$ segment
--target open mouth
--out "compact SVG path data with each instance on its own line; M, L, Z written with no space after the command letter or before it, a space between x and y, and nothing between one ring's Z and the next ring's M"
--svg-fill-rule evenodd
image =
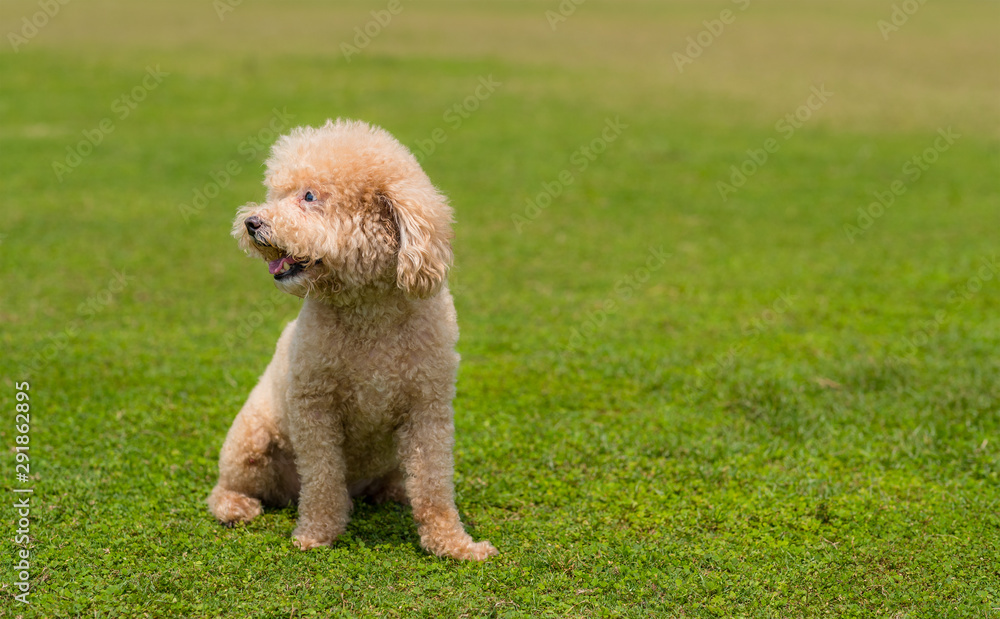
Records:
M275 280L281 280L293 277L306 269L310 265L310 261L306 260L299 260L287 255L280 258L268 262L269 272L273 275Z

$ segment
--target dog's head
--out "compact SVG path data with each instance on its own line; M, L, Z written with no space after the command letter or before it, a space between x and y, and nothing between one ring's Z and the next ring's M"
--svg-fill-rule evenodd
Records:
M319 297L332 301L355 297L366 290L401 289L408 297L425 298L435 295L444 284L453 255L450 244L452 212L444 196L436 190L412 154L386 131L359 121L336 120L320 128L299 127L277 140L266 163L266 202L240 207L232 231L244 250L265 260L279 290L299 296Z

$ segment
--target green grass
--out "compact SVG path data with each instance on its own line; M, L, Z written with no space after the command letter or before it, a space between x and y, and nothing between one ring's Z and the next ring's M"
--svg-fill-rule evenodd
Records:
M0 235L2 382L5 507L0 616L511 616L986 617L1000 614L1000 272L977 279L982 260L996 260L1000 172L998 4L984 1L928 2L885 42L876 25L893 11L890 0L753 3L681 73L672 56L732 2L586 2L552 32L544 15L558 2L410 2L361 53L345 62L340 47L384 5L302 2L244 2L219 22L210 2L70 3L16 53L0 48L0 160L4 190ZM501 556L477 566L436 559L422 552L407 508L358 504L347 533L330 549L301 553L291 546L295 509L270 511L247 527L223 529L205 508L223 436L299 303L276 293L261 265L242 256L227 234L236 205L261 198L262 149L242 144L271 123L275 107L306 125L345 115L381 124L414 149L441 127L446 138L423 165L456 206L456 266L451 276L462 332L457 408L456 484L460 509L474 537L493 541ZM15 382L31 384L31 606L16 603L14 457ZM723 201L716 185L771 137L781 146L737 192ZM105 117L115 128L60 183L52 169ZM788 139L774 126L822 84L835 95ZM844 229L898 178L907 190L853 242ZM456 129L442 116L490 75L502 84ZM903 169L947 127L963 135L914 181ZM112 104L156 66L170 74L122 119ZM585 170L573 156L615 118L628 126ZM525 223L515 218L565 171L573 181ZM21 0L0 6L5 35L39 8ZM225 183L203 209L182 210L216 175ZM234 160L240 171L218 176Z

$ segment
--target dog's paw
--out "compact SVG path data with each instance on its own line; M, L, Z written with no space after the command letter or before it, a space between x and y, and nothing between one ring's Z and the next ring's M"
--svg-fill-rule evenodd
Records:
M258 499L236 492L216 487L208 499L210 509L215 517L224 525L231 526L237 522L249 522L262 513L262 505Z
M313 548L331 545L335 537L322 535L315 532L297 529L292 534L294 546L299 549L305 551Z
M474 542L468 534L462 532L453 536L439 537L432 539L424 538L421 543L426 549L438 556L451 558L464 561L482 561L498 554L496 549L489 541Z
M485 541L471 544L464 554L455 558L462 560L467 560L482 561L499 554L497 550L489 541Z

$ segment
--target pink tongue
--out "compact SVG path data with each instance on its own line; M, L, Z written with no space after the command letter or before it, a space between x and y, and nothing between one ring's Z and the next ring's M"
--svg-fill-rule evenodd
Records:
M269 272L273 275L278 273L282 268L285 263L293 263L295 262L293 258L289 256L285 256L285 257L271 261L269 261Z

